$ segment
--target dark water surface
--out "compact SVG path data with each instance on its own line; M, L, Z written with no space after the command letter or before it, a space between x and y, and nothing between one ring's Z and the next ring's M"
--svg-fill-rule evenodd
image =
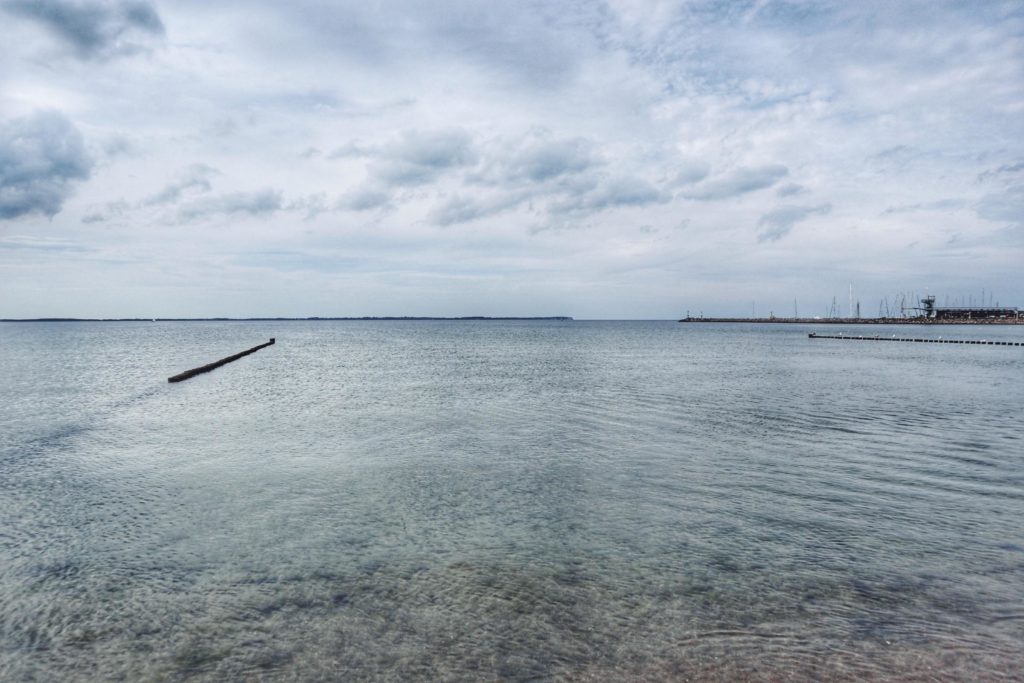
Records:
M1024 680L1024 348L809 340L803 326L561 322L0 323L0 676L2 680L675 680ZM870 333L1022 339L1024 328L891 328ZM260 343L273 335L277 344L206 375L170 386L166 377Z

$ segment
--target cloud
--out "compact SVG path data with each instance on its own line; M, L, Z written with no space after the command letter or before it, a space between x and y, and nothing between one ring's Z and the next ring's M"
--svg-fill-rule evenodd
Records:
M431 182L446 171L473 163L478 159L471 137L465 131L454 129L435 131L407 131L397 140L382 149L370 167L370 174L379 182L388 186L414 186Z
M867 161L874 167L890 173L904 171L913 163L925 156L924 151L905 145L897 145L885 149L867 157Z
M982 279L1024 301L1020 253L1006 249L1020 201L1008 189L1024 184L1020 20L1012 2L966 3L843 3L832 0L610 0L482 4L460 0L372 3L250 0L214 3L142 1L160 23L122 12L127 0L1 0L0 121L45 108L60 108L77 124L96 163L87 182L68 180L75 193L50 223L37 207L31 233L140 257L137 297L110 273L68 256L56 270L5 268L3 310L106 306L115 317L159 298L183 314L203 314L212 303L193 293L228 276L189 257L196 248L230 259L232 249L352 255L373 268L316 281L304 277L270 295L249 268L237 271L237 299L216 303L237 312L337 307L337 290L360 292L351 303L368 313L421 311L434 305L456 314L490 306L532 312L538 301L556 301L577 316L672 316L683 301L724 314L744 300L833 288L852 279L862 290ZM498 261L506 270L495 290L461 280L463 271L490 272ZM226 242L208 223L245 229L245 244ZM671 256L679 265L627 271L623 266ZM201 160L225 176L190 175L186 166ZM167 41L150 59L117 56ZM963 199L963 207L931 208L949 197ZM0 268L31 252L8 250ZM944 245L953 232L962 235L955 250ZM803 215L830 202L832 213ZM0 221L0 231L15 231L16 221ZM108 203L121 197L128 205L122 212Z
M788 174L788 169L782 165L766 165L768 166L739 168L731 172L700 184L693 189L680 193L683 198L705 201L721 200L738 196L769 187L773 185Z
M83 215L81 222L85 224L100 223L114 218L123 216L130 208L127 202L121 200L107 203L103 210L97 209L93 209Z
M430 216L435 223L444 226L467 222L498 213L513 208L523 202L526 198L521 194L509 194L483 198L478 198L459 196L452 198L432 211Z
M547 184L586 172L605 163L592 141L581 137L563 138L552 138L550 132L545 129L536 129L527 133L509 138L493 140L481 147L482 160L478 169L467 175L467 182L487 186L525 187Z
M618 177L612 179L584 197L581 203L582 208L597 211L613 207L630 206L642 206L657 203L662 203L670 200L670 195L659 190L653 185L645 180L632 177Z
M89 179L93 161L87 153L80 133L68 119L58 112L39 112L29 116L0 123L0 219L10 219L38 212L51 218L60 211L66 198L71 194L73 182Z
M807 193L807 188L802 185L794 183L788 183L777 188L776 195L781 198Z
M153 36L164 36L165 28L153 4L140 0L123 0L119 2L74 2L66 0L8 0L2 7L11 13L40 23L70 47L79 58L86 59L103 58L137 52L143 47L130 41L126 38L134 33L144 33Z
M697 160L687 160L681 164L673 179L673 186L677 186L692 185L705 179L710 173L710 165L705 162Z
M138 153L136 147L130 139L122 135L114 135L105 141L102 146L103 153L109 158L124 156L131 156Z
M983 172L977 176L977 179L980 183L986 181L996 176L1004 174L1012 174L1024 171L1024 161L1018 161L1014 163L1002 165L994 169L990 169Z
M391 196L389 192L376 188L364 186L350 192L342 195L336 204L337 208L355 211L364 211L386 207L390 205L391 200Z
M178 202L184 192L192 190L202 193L211 191L212 187L210 179L221 174L218 170L205 164L193 164L186 169L178 180L168 185L164 189L148 198L143 203L148 206Z
M467 222L516 208L530 201L555 197L547 206L547 212L551 217L568 214L588 214L619 207L642 206L670 201L672 195L662 191L647 181L639 178L622 176L601 182L594 182L588 177L584 182L529 186L510 192L496 192L488 196L456 196L437 207L429 214L432 220L441 225L449 225Z
M759 226L764 229L758 236L758 242L776 241L788 234L796 223L800 222L813 215L825 215L831 211L831 204L824 204L815 207L785 206L778 208L763 215L759 221Z
M562 195L564 207L583 208L582 196L597 186L597 180L586 172L605 163L597 154L593 143L583 138L550 139L548 131L533 131L513 139L491 141L479 151L483 159L475 171L466 175L464 191L431 210L430 217L436 224L447 225L467 222L515 208L527 202Z
M986 195L973 206L978 216L986 220L1019 223L1024 223L1024 186L1009 187L1005 192Z
M322 193L313 194L291 201L282 208L288 211L300 211L305 213L304 220L313 220L320 214L329 210L326 193Z
M304 220L311 220L329 209L325 193L316 193L285 201L282 191L270 188L256 191L227 193L215 196L204 196L179 206L177 216L179 221L191 221L217 215L233 216L242 215L265 217L281 212L293 212L304 213Z
M23 250L53 252L87 252L87 248L75 242L67 240L50 238L41 238L30 236L12 235L0 240L0 249Z
M539 183L569 174L579 173L601 162L595 158L592 143L581 138L558 140L533 140L511 154L504 162L505 179L510 181L523 180Z
M218 214L244 214L254 216L262 216L269 215L282 210L284 205L281 191L273 189L266 189L254 192L243 192L231 193L213 197L199 199L181 207L178 215L181 220L192 220Z
M921 211L949 211L963 208L966 204L965 200L953 198L929 202L887 207L881 214L888 215L903 213L911 213Z
M376 150L372 146L368 146L363 144L358 141L351 141L331 151L327 157L329 159L356 158L369 156Z
M485 5L460 0L431 3L399 0L380 4L315 4L315 13L306 2L286 6L306 10L305 48L332 59L336 58L359 67L387 73L389 69L415 71L429 67L431 88L450 73L453 65L472 65L473 71L503 86L549 89L564 84L576 71L581 52L595 39L591 32L583 30L567 31L566 24L583 14L599 15L599 8L588 8L585 2L577 7L528 3L507 6ZM280 50L282 46L270 45L269 50Z
M667 202L671 199L671 195L660 190L648 181L635 177L619 176L597 184L591 189L578 189L559 201L552 203L548 208L550 214L554 216L564 214L589 214L620 207L635 207Z

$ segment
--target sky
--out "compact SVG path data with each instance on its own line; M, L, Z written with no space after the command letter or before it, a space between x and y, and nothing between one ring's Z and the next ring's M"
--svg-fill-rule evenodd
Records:
M411 1L0 0L0 317L178 317L463 315L670 319L686 315L829 315L834 298L845 315L852 289L866 316L909 296L936 293L940 304L983 300L1024 307L1024 4L1015 1L639 0L513 2Z

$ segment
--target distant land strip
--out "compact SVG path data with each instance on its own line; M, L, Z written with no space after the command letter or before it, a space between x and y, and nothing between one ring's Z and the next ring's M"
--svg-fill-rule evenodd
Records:
M730 318L688 317L677 321L681 323L773 323L804 324L889 325L1024 325L1024 318L988 318L966 319L888 318L791 318L780 317L760 318Z
M401 316L366 316L362 317L262 317L240 318L219 317L199 318L44 318L22 319L0 319L0 322L30 323L45 322L213 322L234 321L245 322L268 321L521 321L573 321L571 316L517 317L466 316L458 317Z

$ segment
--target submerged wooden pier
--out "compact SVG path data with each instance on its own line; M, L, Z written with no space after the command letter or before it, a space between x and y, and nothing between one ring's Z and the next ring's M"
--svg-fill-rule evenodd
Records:
M197 375L209 372L219 367L253 353L268 346L275 344L275 338L271 338L268 342L251 348L233 355L208 364L181 373L168 378L169 383L180 382L191 378Z
M809 332L808 337L814 339L868 340L881 341L957 344L992 345L1011 346L1024 346L1024 342L988 340L971 340L932 338L909 338L892 336L888 337L879 335L823 335Z

